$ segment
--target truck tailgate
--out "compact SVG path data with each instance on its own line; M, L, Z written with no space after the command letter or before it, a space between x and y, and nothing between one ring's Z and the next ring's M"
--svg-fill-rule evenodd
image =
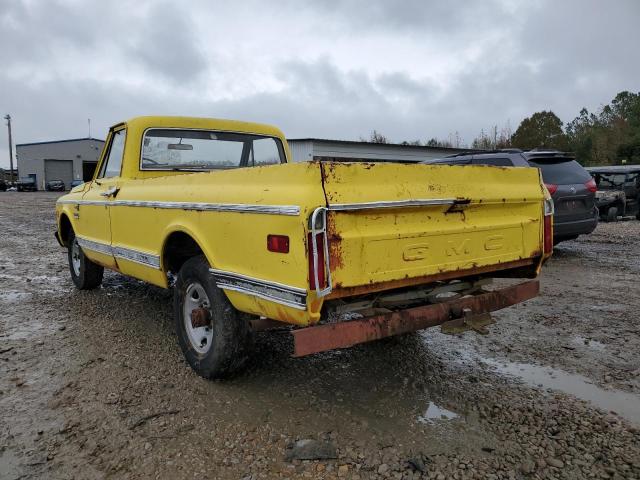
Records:
M431 276L437 277L448 272L496 270L542 256L543 241L543 191L538 170L534 168L517 168L381 163L323 163L321 167L327 206L327 234L330 271L335 296L359 286L358 292L373 291L389 287L389 283L400 281L405 285L423 283Z

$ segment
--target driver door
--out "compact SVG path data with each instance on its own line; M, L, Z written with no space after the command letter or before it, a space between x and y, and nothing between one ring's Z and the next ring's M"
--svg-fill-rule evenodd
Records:
M111 269L118 269L111 246L111 232L110 205L118 195L123 155L126 137L126 130L124 126L114 127L110 132L102 160L88 190L84 195L81 203L77 206L76 219L79 242L85 254L93 261Z

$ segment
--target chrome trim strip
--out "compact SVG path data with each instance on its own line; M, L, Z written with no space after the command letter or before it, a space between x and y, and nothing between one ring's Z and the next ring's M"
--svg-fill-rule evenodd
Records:
M234 212L243 213L254 213L299 216L301 207L289 205L262 205L248 204L214 203L171 202L148 201L116 200L111 203L118 206L142 207L204 211Z
M160 256L135 250L118 246L112 247L113 254L116 258L120 258L137 263L147 266L150 266L156 269L160 269Z
M61 200L57 203L64 204L89 205L100 206L98 205L120 206L137 207L190 210L197 211L210 211L265 214L296 216L300 215L300 207L293 205L267 205L245 204L217 203L170 202L154 201L116 200L111 201L91 200Z
M332 204L328 204L328 209L334 211L346 211L372 209L389 208L399 208L425 206L444 205L452 205L456 203L457 199L414 199L410 200L382 201L371 202Z
M301 310L307 310L306 300L307 292L305 289L282 284L275 282L263 280L241 274L211 268L209 271L213 275L217 285L222 289L235 291L255 296L270 301Z
M99 206L106 205L111 203L113 202L108 202L104 200L59 200L55 203L60 204L83 205L90 205Z
M92 251L141 264L142 265L158 269L160 269L160 256L119 246L112 246L108 244L84 238L78 236L78 243L83 249L92 250Z
M112 249L110 245L104 243L91 240L77 236L78 243L81 248L91 250L102 254L109 255L113 255Z

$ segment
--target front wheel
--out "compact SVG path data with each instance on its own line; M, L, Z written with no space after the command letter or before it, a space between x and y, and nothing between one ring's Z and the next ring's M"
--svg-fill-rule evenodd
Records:
M611 206L607 211L606 218L608 223L609 222L613 222L617 221L618 212L618 208L614 206Z
M73 230L71 230L68 242L68 261L72 280L78 289L83 290L95 289L102 283L104 268L88 259L85 255L80 246Z
M202 377L211 379L229 376L243 366L247 358L247 352L251 334L250 325L231 304L222 290L217 287L209 270L210 266L204 256L200 255L187 260L180 269L174 289L174 308L175 326L179 344L188 363Z

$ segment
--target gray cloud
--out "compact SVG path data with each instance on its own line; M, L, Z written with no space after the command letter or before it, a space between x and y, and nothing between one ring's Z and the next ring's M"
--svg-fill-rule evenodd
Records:
M458 130L467 143L483 128L510 123L514 129L524 117L538 110L551 109L568 122L585 106L592 110L609 101L620 89L639 90L640 60L637 50L640 34L634 22L640 17L640 3L633 0L602 4L596 1L486 2L365 2L360 0L315 2L217 4L215 10L204 0L178 8L174 4L145 1L87 2L57 0L53 2L0 2L0 113L12 113L16 143L86 135L86 119L91 116L94 136L103 136L108 126L130 116L145 114L177 114L232 118L277 124L291 137L304 136L355 139L377 129L393 140L443 138ZM8 164L6 131L0 129L0 167Z
M175 13L175 4L166 3L152 6L147 13L144 21L135 29L131 31L131 38L128 43L129 48L126 53L135 61L140 61L147 70L153 74L159 74L173 81L192 83L204 74L207 65L205 57L199 49L196 38L193 34L189 8Z

